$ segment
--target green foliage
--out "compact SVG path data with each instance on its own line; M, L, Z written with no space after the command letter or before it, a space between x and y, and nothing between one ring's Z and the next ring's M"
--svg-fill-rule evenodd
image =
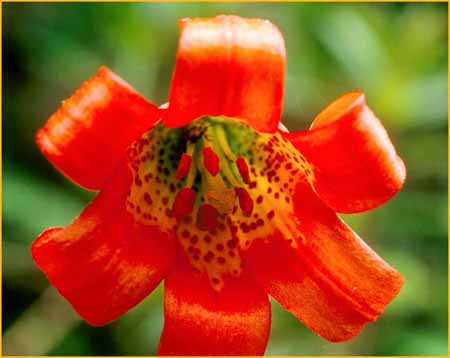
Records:
M178 18L228 13L270 19L280 27L286 40L288 60L284 122L290 129L305 129L323 106L345 91L359 87L365 91L369 104L386 126L408 169L408 177L404 190L388 204L368 213L342 217L382 256L405 274L406 284L399 296L374 325L370 323L358 337L346 343L332 344L318 337L277 305L273 303L273 326L267 354L290 355L447 355L447 152L447 5L435 3L384 4L328 3L73 3L8 3L3 5L3 99L3 308L4 354L63 355L155 355L162 326L162 291L161 287L141 304L111 325L101 328L94 328L78 321L69 324L62 318L51 321L62 333L61 338L43 345L39 340L50 322L35 314L35 307L48 283L31 261L29 246L38 233L48 226L66 225L94 195L77 188L54 170L38 151L34 143L34 134L63 99L67 97L102 64L107 65L155 103L165 103L175 58ZM9 343L8 330L24 329L18 340ZM19 326L24 319L31 319L37 330ZM48 305L68 305L62 299L55 297Z

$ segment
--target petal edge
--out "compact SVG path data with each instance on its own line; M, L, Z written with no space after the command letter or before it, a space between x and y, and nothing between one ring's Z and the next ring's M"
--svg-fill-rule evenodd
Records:
M397 193L402 187L406 177L406 171L404 163L398 155L384 127L367 105L364 94L360 91L353 91L343 95L329 105L316 117L311 126L310 130L290 133L283 133L309 161L314 167L315 180L313 186L318 195L329 207L338 212L345 213L353 213L366 211L381 205Z
M147 129L151 127L160 116L160 110L140 95L127 83L109 69L103 65L98 71L95 76L84 82L71 97L64 101L54 114L50 117L42 128L36 133L36 143L48 160L54 164L61 172L81 186L94 190L100 189L115 167L125 155L125 150L127 146Z
M242 277L237 278L229 278L220 292L213 289L206 276L194 273L188 262L183 262L165 279L164 306L164 313L165 321L158 352L159 355L239 355L263 355L266 347L269 335L271 318L271 308L267 295L251 281Z
M319 200L307 185L299 185L295 200L299 227L304 237L298 240L298 248L294 249L279 235L269 238L269 242L255 241L245 254L246 261L264 289L285 308L306 324L311 329L329 341L338 342L350 339L359 333L366 323L374 321L399 292L404 281L401 275L374 252L325 205Z
M129 177L121 173L107 183L106 187L83 211L68 227L51 228L46 230L32 243L31 254L38 267L45 273L49 280L69 302L82 318L92 325L97 326L106 324L123 314L152 292L162 279L173 259L174 249L169 239L161 235L156 228L145 228L134 223L130 215L124 210L124 201L129 185Z
M184 19L180 21L181 31L175 69L170 92L169 109L164 123L169 126L181 126L202 115L221 115L246 119L256 130L268 132L276 131L281 114L284 91L285 59L284 39L278 29L267 20L253 19L244 19L237 16L226 16L222 15L211 19Z

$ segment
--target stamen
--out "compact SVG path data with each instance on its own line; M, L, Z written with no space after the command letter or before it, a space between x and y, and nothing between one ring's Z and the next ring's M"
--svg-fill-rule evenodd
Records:
M225 160L224 159L222 167L222 171L225 177L230 183L232 186L236 187L240 185L238 181L236 179L229 166L227 161Z
M228 161L225 159L221 161L221 167L222 173L229 183L234 187L240 186L239 182L238 182L233 173L229 165ZM219 144L219 139L217 136L217 132L215 129L215 135L213 138L213 143L218 152L222 158L225 153L224 154L224 149L220 143ZM227 142L226 141L225 133L223 133L224 139L226 143L225 147L229 150L232 155L233 155L235 159L236 157L229 147ZM220 135L220 130L219 133Z
M188 174L192 160L192 158L191 156L184 153L183 153L179 164L176 173L176 178L179 179L183 178L184 177Z
M198 156L197 155L196 161L197 167L201 174L202 179L201 183L202 191L206 193L208 191L211 189L226 188L226 187L221 175L219 175L213 176L207 169L205 165L203 160Z
M204 164L206 168L211 175L216 176L218 173L220 168L219 167L219 158L212 148L210 147L204 147L203 150L203 158Z
M250 176L249 171L245 158L241 156L239 156L236 161L236 165L242 178L244 182L244 183L249 184L250 182Z
M237 197L238 195L239 203L240 207L244 215L248 217L252 215L253 209L253 201L250 195L245 188L236 187L235 190Z
M208 203L213 205L221 214L227 214L232 211L233 206L235 197L234 190L229 188L225 183L221 175L212 176L208 170L207 171L204 164L202 160L197 160L197 164L198 168L202 174L202 190L204 194L204 197ZM223 173L227 165L221 167ZM222 163L226 163L225 159Z
M192 214L193 208L195 201L196 194L194 190L189 188L184 188L177 192L172 209L172 213L175 217L179 219Z
M185 184L185 188L191 188L194 182L196 175L196 168L195 162L192 166L191 164L189 170L186 180ZM186 153L192 158L194 157L195 145L192 143L188 143Z
M128 152L129 166L133 174L133 183L126 202L127 209L139 223L147 225L158 225L163 233L176 236L178 242L188 255L190 263L195 270L207 274L214 290L220 290L223 286L223 275L239 276L242 266L240 251L249 248L254 240L265 238L277 232L294 248L302 239L301 224L294 214L293 197L297 183L308 180L312 168L296 149L278 133L270 134L257 132L242 121L225 118L204 117L196 120L184 127L167 128L161 123L136 141Z
M229 146L225 130L222 126L216 126L215 129L215 133L220 146L222 148L223 152L230 160L234 162L236 160L236 156Z
M199 229L203 231L207 231L215 229L219 224L218 220L219 214L215 207L208 204L204 204L199 207L197 214L196 224Z

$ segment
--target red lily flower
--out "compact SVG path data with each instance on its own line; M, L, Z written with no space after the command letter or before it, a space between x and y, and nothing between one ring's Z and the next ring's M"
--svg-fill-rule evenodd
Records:
M364 94L359 91L349 92L328 105L314 120L309 130L290 133L278 130L282 105L285 68L285 50L282 35L269 21L244 19L234 16L221 16L211 19L183 19L175 69L167 108L157 108L105 66L68 98L37 134L37 142L46 157L67 176L79 185L101 192L69 226L46 229L32 245L32 256L51 282L85 320L93 325L103 325L117 318L142 300L164 279L164 327L159 347L160 355L263 355L268 340L271 318L269 295L318 334L331 341L342 341L354 337L367 322L374 321L400 290L404 278L366 245L336 214L362 212L381 205L399 191L405 179L405 168L382 125L366 104Z

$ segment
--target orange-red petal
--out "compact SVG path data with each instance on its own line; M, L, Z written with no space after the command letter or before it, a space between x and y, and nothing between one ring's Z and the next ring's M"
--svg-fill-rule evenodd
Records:
M271 313L270 303L266 294L244 275L238 278L227 278L221 291L214 290L205 275L201 275L193 272L191 267L185 261L181 261L165 280L164 305L164 327L160 342L158 354L179 356L186 355L201 355L205 356L214 355L263 355L267 344L270 329Z
M44 127L39 130L36 137L37 144L43 153L55 166L76 183L89 189L100 189L116 166L125 155L125 148L146 130L151 127L160 116L160 110L140 95L128 84L106 67L101 67L95 76L84 82L70 98L64 101L57 111L49 118Z
M169 109L164 123L169 126L181 126L202 115L221 115L243 118L257 130L268 132L276 131L281 114L284 89L285 63L285 52L284 41L278 29L267 20L253 19L245 19L235 16L220 16L209 19L184 19L180 21L181 31L175 69L170 92Z
M328 340L337 342L347 340L355 336L367 322L375 320L382 312L387 304L397 295L403 283L403 277L374 252L347 226L327 207L323 204L307 186L300 184L295 199L296 213L300 229L304 236L298 240L298 248L294 249L280 237L274 236L267 242L256 240L245 254L245 260L267 292L272 296L286 309L291 312L311 329Z
M111 179L100 193L71 224L64 228L50 228L43 232L32 245L32 257L51 282L70 303L83 319L93 325L103 325L117 318L142 300L158 285L174 256L174 248L171 241L160 233L156 227L145 227L136 223L125 209L124 205L130 180L127 167L123 169Z
M404 182L406 174L405 167L392 144L384 127L367 105L364 94L359 91L352 91L340 97L325 108L314 120L309 131L296 132L283 135L291 139L292 143L305 155L314 168L315 180L313 184L318 195L328 206L338 212L349 213L366 211L384 203L399 191Z

